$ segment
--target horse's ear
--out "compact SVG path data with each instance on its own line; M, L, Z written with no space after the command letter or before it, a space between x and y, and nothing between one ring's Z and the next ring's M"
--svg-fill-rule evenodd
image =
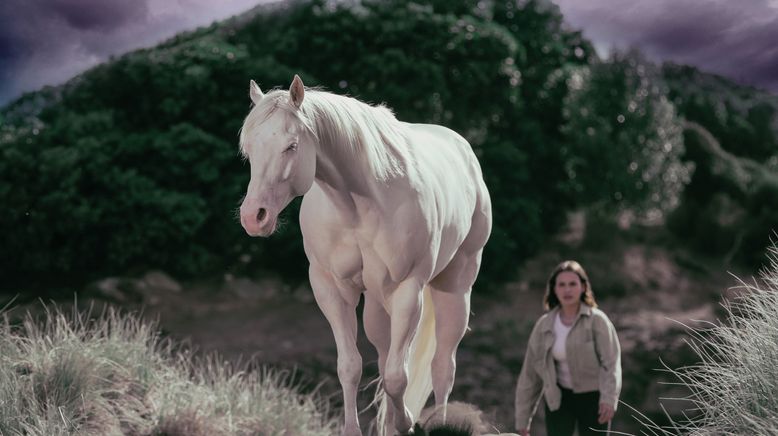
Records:
M250 82L250 92L249 94L252 101L256 106L264 96L264 95L260 88L253 79Z
M289 90L290 96L290 101L295 107L300 108L302 104L304 97L305 92L303 83L299 76L296 73Z

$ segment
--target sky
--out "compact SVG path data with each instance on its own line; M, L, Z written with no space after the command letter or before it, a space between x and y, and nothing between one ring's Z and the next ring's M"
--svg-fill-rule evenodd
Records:
M574 28L582 30L585 37L593 42L601 56L615 48L637 47L655 62L668 61L696 66L704 71L719 74L744 84L754 85L778 95L778 0L555 0L568 23Z
M239 13L264 0L0 0L0 106L25 92L39 89L45 85L57 85L114 55L118 55L137 48L151 46L182 31L192 29ZM778 0L555 0L571 27L581 29L603 56L615 48L637 47L656 62L667 60L690 65L778 93Z
M194 29L245 11L259 3L267 3L269 0L0 0L0 105L4 105L24 92L36 90L46 85L57 85L94 66L107 60L112 55L120 55L134 49L152 46L182 31Z

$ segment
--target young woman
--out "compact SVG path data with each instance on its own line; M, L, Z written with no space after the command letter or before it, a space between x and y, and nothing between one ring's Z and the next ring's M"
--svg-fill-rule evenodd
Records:
M571 436L577 424L580 436L603 434L595 430L605 430L616 409L621 386L621 370L620 347L616 331L605 313L597 308L589 279L581 265L574 261L564 261L556 267L549 278L544 299L545 313L536 323L531 333L527 351L517 385L515 425L520 435L528 436L531 419L542 393L545 399L546 425L548 436Z

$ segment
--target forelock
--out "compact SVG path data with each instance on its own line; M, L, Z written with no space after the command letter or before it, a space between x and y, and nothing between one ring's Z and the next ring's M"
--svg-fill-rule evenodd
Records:
M257 128L279 110L284 112L287 116L287 123L292 120L296 120L303 124L305 128L313 133L312 125L305 115L291 104L288 91L282 90L274 90L265 95L259 103L253 107L245 119L242 127L240 131L240 144L241 152L245 154L244 149L248 136L252 134Z

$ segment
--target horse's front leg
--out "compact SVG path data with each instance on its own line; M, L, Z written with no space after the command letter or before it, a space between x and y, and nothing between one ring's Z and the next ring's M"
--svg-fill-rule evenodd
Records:
M408 382L408 368L406 364L411 343L416 333L421 315L422 303L422 284L415 280L405 280L391 295L390 323L391 339L384 372L384 387L394 406L394 422L395 430L401 434L411 433L414 418L406 406L403 398Z
M329 273L312 263L308 273L316 301L330 325L336 342L337 350L337 367L338 377L343 391L344 405L344 419L343 436L362 436L358 421L356 397L362 371L362 359L356 346L357 330L356 306L359 300L359 291L355 292L353 301L346 300L338 290L338 286Z

